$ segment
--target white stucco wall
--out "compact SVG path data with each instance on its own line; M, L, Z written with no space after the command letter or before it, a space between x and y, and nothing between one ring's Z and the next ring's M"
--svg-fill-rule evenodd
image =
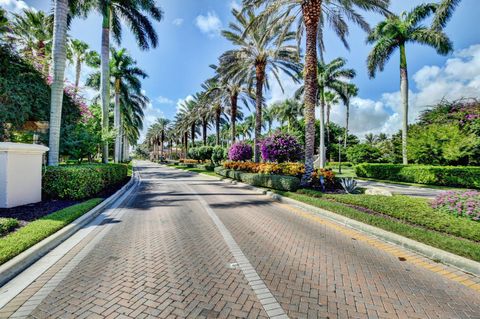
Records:
M49 148L39 145L15 143L0 143L0 208L8 208L37 202L41 201L42 161L42 156Z

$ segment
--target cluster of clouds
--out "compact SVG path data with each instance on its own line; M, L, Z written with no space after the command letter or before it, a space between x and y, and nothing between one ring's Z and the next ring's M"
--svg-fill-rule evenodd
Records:
M434 105L443 99L452 100L463 98L480 98L480 44L478 44L457 52L441 66L432 65L423 67L411 76L409 99L409 121L412 123L416 121L420 113L427 108ZM381 133L392 134L398 132L401 127L402 116L400 91L383 93L378 99L373 99L358 97L352 99L350 110L350 128L352 133L362 138L366 133ZM283 75L281 79L285 90L284 93L276 82L272 80L270 98L267 102L271 103L292 97L294 92L299 86ZM345 108L342 104L332 107L331 120L344 126L345 120Z
M34 9L28 5L25 1L21 0L0 0L0 7L1 7L10 12L17 13L21 12L25 9Z

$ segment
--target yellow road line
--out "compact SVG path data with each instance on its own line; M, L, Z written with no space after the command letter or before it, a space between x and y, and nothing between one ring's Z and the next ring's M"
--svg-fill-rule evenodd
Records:
M478 292L480 292L480 283L473 282L470 277L466 275L460 275L453 270L448 270L432 261L428 261L424 258L393 244L386 243L377 239L371 237L360 232L323 218L313 213L307 212L291 205L283 203L275 203L283 208L303 217L334 229L342 233L358 240L396 257L405 259L404 261L416 266L418 266L435 273L443 277L457 282Z

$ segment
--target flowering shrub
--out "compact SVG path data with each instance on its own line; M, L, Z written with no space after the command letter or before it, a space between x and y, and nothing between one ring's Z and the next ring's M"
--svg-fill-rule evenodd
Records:
M190 164L195 164L199 163L199 161L194 159L179 159L179 163Z
M448 191L440 194L431 202L431 206L436 209L458 216L466 217L476 221L480 221L480 192L472 190L470 191Z
M278 163L265 163L243 162L226 162L223 164L224 168L229 169L251 173L265 174L274 175L282 175L295 176L299 177L304 174L305 171L304 164L300 163L291 163L289 162L277 164Z
M330 169L315 169L312 175L311 185L314 187L319 187L321 186L320 177L323 176L325 185L328 188L334 188L335 182L335 173Z
M228 152L228 159L232 161L244 161L251 160L253 152L251 146L247 144L240 142L241 143L236 143L231 146Z
M284 133L277 133L273 135L264 139L260 144L260 148L263 160L269 162L276 162L280 163L287 162L293 162L301 159L302 149L296 138L288 134Z

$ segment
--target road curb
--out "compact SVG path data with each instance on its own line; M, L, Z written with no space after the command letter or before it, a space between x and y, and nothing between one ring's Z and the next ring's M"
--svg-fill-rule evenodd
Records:
M4 285L33 264L74 234L80 229L99 215L102 211L119 198L127 191L136 184L136 178L134 173L127 184L89 211L58 231L29 248L10 260L0 266L0 288Z
M319 215L323 218L341 225L373 236L383 241L399 246L428 258L447 265L467 273L480 277L480 263L428 245L416 241L355 220L349 218L290 198L282 196L271 191L263 189L227 178L215 177L199 173L202 175L223 181L227 183L235 184L256 192L268 196L274 200L292 205L311 213Z

